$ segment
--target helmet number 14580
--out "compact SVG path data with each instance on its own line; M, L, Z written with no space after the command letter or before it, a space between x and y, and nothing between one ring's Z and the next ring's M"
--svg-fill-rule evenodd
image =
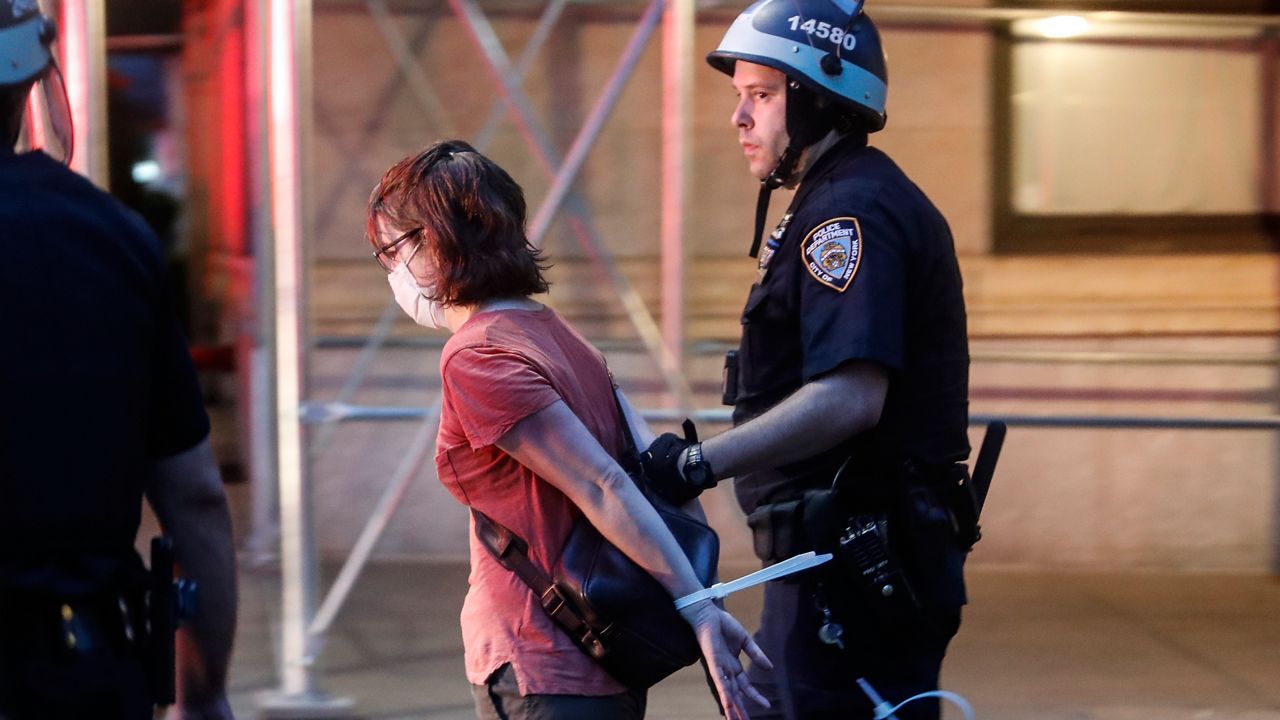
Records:
M829 39L834 45L842 46L845 51L852 51L856 45L856 37L851 33L847 33L839 27L834 27L826 22L818 22L811 18L801 23L801 16L797 15L787 18L792 31L801 30L820 39Z

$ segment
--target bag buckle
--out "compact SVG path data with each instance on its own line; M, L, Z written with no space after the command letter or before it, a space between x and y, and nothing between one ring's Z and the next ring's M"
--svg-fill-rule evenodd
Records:
M544 591L540 597L540 602L545 612L549 615L555 617L565 606L567 601L558 587L552 584Z
M584 623L584 629L579 638L579 646L587 650L590 656L598 660L603 658L609 653L598 633L592 628Z

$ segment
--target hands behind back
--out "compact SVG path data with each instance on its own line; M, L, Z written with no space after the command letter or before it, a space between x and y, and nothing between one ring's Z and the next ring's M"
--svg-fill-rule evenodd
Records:
M681 609L680 614L694 630L725 713L726 720L748 720L745 703L749 699L767 708L770 704L749 682L740 654L744 652L754 662L771 669L772 663L741 624L731 615L716 605L710 598Z

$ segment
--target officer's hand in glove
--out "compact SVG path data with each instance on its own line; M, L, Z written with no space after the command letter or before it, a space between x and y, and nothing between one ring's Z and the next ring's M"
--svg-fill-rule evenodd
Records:
M691 420L686 419L684 423L685 438L680 437L672 433L665 433L657 438L641 456L642 465L651 488L664 499L677 505L682 505L717 483L709 465L702 457L695 427Z

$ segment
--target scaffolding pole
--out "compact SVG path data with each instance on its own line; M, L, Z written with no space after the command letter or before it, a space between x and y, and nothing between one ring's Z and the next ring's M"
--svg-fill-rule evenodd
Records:
M273 285L262 299L275 305L274 323L267 334L274 357L277 482L279 486L282 584L281 687L258 703L261 717L317 718L348 717L353 703L348 699L332 699L317 690L311 672L325 636L433 442L437 409L413 413L423 421L412 448L391 480L340 575L318 612L315 608L317 566L307 461L302 432L303 423L321 423L326 441L335 421L374 418L379 414L347 413L345 403L303 404L303 255L301 249L305 214L303 208L303 138L309 137L305 109L310 107L310 0L270 3L268 52L269 158L273 213L270 256ZM585 120L564 162L558 164L545 131L539 126L519 83L565 5L557 0L546 10L519 64L513 67L479 8L470 0L449 0L454 12L470 33L497 79L502 98L551 183L551 191L534 221L530 239L537 244L560 205L569 197L569 189L634 69L647 42L661 18L664 0L651 0L606 86ZM571 223L584 247L618 293L649 352L656 358L678 407L689 407L691 392L672 351L634 288L630 285L591 228L583 206L570 201ZM413 62L408 49L391 42L389 16L381 0L369 0L367 7L389 43L415 95L427 106L438 106L422 72ZM376 344L361 355L365 360L343 387L352 394L377 348ZM688 4L687 33L692 34L692 0L680 0ZM685 102L677 108L687 126L687 83ZM682 206L685 183L682 178L677 198ZM492 111L484 133L492 133ZM384 339L390 322L379 333ZM401 415L393 409L385 417Z
M1280 183L1277 179L1277 166L1280 162L1280 66L1280 30L1270 27L1261 40L1260 57L1261 130L1260 145L1259 210L1269 221L1268 233L1274 243L1280 231ZM1280 577L1280 459L1274 462L1273 477L1272 526L1270 570L1272 575ZM1280 458L1280 437L1273 444L1276 449L1275 457ZM1280 384L1280 374L1276 378Z
M303 445L301 401L304 396L304 285L303 256L305 176L304 139L309 133L311 33L312 27L311 0L279 0L269 3L268 28L268 91L269 147L272 214L271 253L274 264L272 295L275 307L273 333L277 467L280 504L282 617L281 622L280 688L259 700L260 715L265 718L333 718L350 716L352 700L331 698L318 691L312 673L316 648L307 629L314 611L317 565L306 458Z
M401 501L409 483L417 473L426 455L433 447L438 418L438 402L433 415L430 411L400 467L393 475L333 584L325 594L307 630L319 647L323 646L324 637L339 613ZM402 312L392 299L363 346L334 401L322 404L303 404L303 422L318 424L309 449L309 458L313 463L320 457L342 420L348 419L344 410L363 382L377 354L389 336L395 319ZM412 49L401 37L382 0L368 0L366 7L395 58L401 73L411 85L426 110L438 106L435 95L414 60ZM546 41L567 0L553 0L542 15L533 35L526 45L516 69L517 77L523 78ZM490 141L497 124L505 113L505 106L499 98L492 103L488 122L473 144L482 152ZM398 411L391 409L386 415L396 416Z
M267 8L264 2L247 2L244 8L245 37L246 151L249 157L247 179L252 200L248 208L254 277L253 288L255 309L248 352L247 386L248 406L246 429L252 513L247 549L251 564L263 565L276 557L279 531L279 510L276 466L277 452L274 405L275 392L272 365L275 310L274 285L274 259L269 251L272 231L269 93L269 41Z
M663 82L661 226L661 323L663 344L670 354L671 371L684 376L685 318L684 314L686 251L685 242L685 213L690 179L692 79L693 73L695 5L694 0L669 0L664 13L662 56Z
M59 21L61 28L60 48L61 63L73 124L73 147L72 168L104 189L108 186L109 174L107 147L106 41L105 0L66 0L60 4Z

